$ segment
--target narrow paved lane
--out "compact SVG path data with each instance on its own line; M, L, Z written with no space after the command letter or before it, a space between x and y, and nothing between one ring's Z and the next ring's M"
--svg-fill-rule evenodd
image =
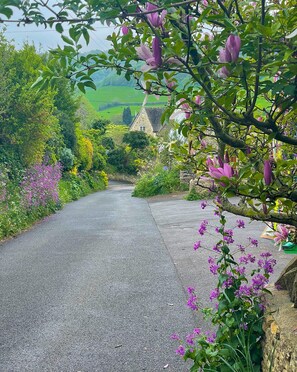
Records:
M0 371L68 371L132 372L165 370L179 372L189 370L181 359L174 354L175 344L169 338L174 331L184 334L194 325L192 315L185 306L185 295L173 264L146 201L130 197L131 190L130 186L113 184L109 190L91 195L68 205L64 209L36 226L31 230L5 243L0 246L0 304Z

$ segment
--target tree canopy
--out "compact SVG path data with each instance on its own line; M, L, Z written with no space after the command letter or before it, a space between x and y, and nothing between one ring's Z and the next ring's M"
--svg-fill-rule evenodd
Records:
M189 147L178 149L183 159L199 170L203 186L218 190L221 196L218 202L224 209L256 219L297 225L297 200L296 165L297 142L295 118L297 97L296 28L297 12L294 0L258 1L217 0L179 1L168 0L151 2L126 0L101 2L74 0L48 1L37 1L5 0L0 10L7 22L33 23L54 27L60 33L65 45L52 52L53 58L36 85L45 88L54 83L62 76L67 76L73 84L83 91L88 87L95 87L91 75L101 68L113 68L128 79L134 78L139 86L148 94L164 95L170 98L168 108L163 116L164 123L173 115L179 118L180 132L189 139ZM79 53L82 39L88 44L90 31L97 20L117 27L109 37L112 46L108 52L84 55ZM242 196L238 206L227 198L234 195ZM14 18L13 10L19 8L23 15L18 19ZM203 181L205 176L214 180L210 187ZM64 32L64 26L67 22L71 28Z

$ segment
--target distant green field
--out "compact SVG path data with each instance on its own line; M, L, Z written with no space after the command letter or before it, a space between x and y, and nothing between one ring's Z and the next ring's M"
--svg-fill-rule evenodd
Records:
M108 119L117 123L121 121L122 114L124 108L129 106L131 110L132 115L138 112L142 104L145 97L144 93L142 91L134 89L133 87L123 86L105 86L103 87L99 87L96 91L89 89L86 93L86 97L92 105L99 113L101 117ZM162 97L158 100L155 96L149 96L147 101L147 105L156 107L165 105L167 101L166 97ZM111 105L116 104L116 107Z

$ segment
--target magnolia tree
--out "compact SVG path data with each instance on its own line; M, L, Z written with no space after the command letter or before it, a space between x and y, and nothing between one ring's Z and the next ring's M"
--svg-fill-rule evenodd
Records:
M295 121L297 93L296 5L295 0L251 1L225 0L175 1L169 0L148 2L132 0L113 0L104 2L89 0L40 0L36 1L2 0L0 10L4 22L34 23L56 28L66 45L50 52L52 56L48 69L44 71L38 85L52 84L64 73L82 92L87 87L96 88L91 75L101 68L115 68L119 74L123 73L128 80L134 78L138 86L148 94L168 96L168 107L162 118L166 123L178 109L180 113L179 131L188 138L188 152L183 148L178 149L184 160L196 168L203 186L216 190L221 197L218 202L224 210L255 219L297 226L297 130ZM80 54L82 40L88 44L95 20L115 26L115 31L108 37L112 48L106 53ZM19 19L14 18L14 8L20 9L22 14ZM238 204L228 198L235 195L241 197ZM65 23L69 29L64 31ZM213 180L205 182L206 177Z

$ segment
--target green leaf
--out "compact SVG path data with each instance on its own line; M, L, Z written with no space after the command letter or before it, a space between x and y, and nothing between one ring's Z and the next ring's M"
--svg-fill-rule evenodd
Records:
M83 36L85 40L87 45L88 45L90 40L90 36L88 30L85 28L82 29Z
M57 23L55 27L55 28L58 33L62 33L64 31L63 28L62 24L61 23Z
M93 81L87 81L83 83L86 87L89 87L95 90L97 89L96 85L95 84Z
M74 43L71 39L64 35L61 35L62 40L66 43L72 45L74 45Z
M85 88L85 84L83 83L78 83L77 86L79 90L85 94L86 93Z
M3 9L2 6L0 9L0 13L5 15L8 19L12 17L11 16L13 15L13 13L12 9L7 7L3 7Z

